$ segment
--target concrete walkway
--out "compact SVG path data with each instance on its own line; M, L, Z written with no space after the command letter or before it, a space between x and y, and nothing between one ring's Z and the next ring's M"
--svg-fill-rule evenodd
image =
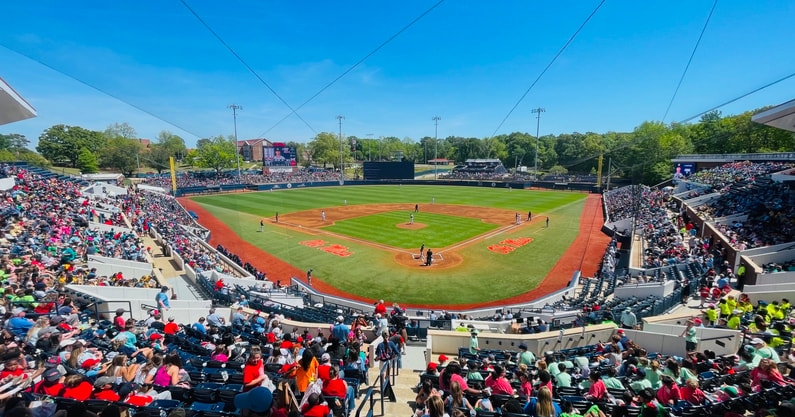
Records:
M147 235L143 235L144 245L152 249L154 269L160 283L172 288L179 299L184 300L203 300L201 293L188 279L183 270L178 270L176 263L172 262L171 257L167 257L162 253L161 249L153 239Z

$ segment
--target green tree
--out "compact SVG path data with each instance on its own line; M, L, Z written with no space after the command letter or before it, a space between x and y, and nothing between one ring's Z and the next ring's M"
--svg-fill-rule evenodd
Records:
M97 173L99 167L98 160L95 154L88 150L83 148L79 154L76 164L78 169L85 174L90 174Z
M128 139L138 139L137 134L135 129L127 123L123 122L124 123L113 123L107 127L103 134L106 138L117 137L122 137Z
M314 163L321 164L325 167L332 165L338 168L340 157L340 145L338 136L327 132L320 132L307 146L308 154ZM346 152L343 147L343 162L350 162L352 159L350 152Z
M236 147L233 139L227 139L220 135L205 141L200 141L201 145L196 150L196 166L204 168L209 168L215 170L216 174L225 169L230 168L236 165Z
M107 141L107 146L103 148L99 154L101 167L116 169L126 176L131 176L137 168L139 163L139 155L144 148L138 140L125 138L121 136L117 136Z
M159 173L169 169L170 165L170 157L174 157L177 159L183 159L186 153L186 147L183 138L168 131L161 131L158 136L156 143L149 146L151 151L145 159L147 163Z
M12 152L19 152L28 149L26 149L29 143L28 139L22 134L10 133L12 134L0 134L0 149L6 149Z
M67 163L75 167L79 155L83 148L91 152L95 153L102 149L105 143L105 139L100 132L92 131L76 126L68 126L60 124L52 126L46 130L40 135L38 144L36 150L43 156L54 163Z

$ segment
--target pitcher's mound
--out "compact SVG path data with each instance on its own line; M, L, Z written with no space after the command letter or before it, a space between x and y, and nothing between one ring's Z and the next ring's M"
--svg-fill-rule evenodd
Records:
M406 223L400 223L396 225L397 228L406 229L419 229L424 228L428 225L416 222L412 224Z

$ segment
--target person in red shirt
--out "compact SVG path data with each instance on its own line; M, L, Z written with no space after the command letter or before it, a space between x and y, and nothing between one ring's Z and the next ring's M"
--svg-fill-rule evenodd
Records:
M387 311L384 303L384 299L380 300L379 301L375 306L374 314L380 314L383 316L385 315Z
M126 324L126 322L123 316L124 312L125 312L123 308L120 308L116 310L116 315L113 320L114 326L118 331L122 331L125 330Z
M339 377L339 367L336 365L332 365L329 370L329 379L324 382L322 392L323 396L332 396L342 398L344 398L348 406L349 414L355 409L355 403L354 388L349 386L345 380Z
M324 399L316 393L310 394L306 404L302 408L301 412L304 417L326 417L330 414L330 410L328 406L322 403Z
M589 389L588 393L584 395L585 399L595 402L603 402L607 400L607 391L606 387L604 383L601 379L601 374L597 371L592 371L589 376L589 380L591 381L591 386Z
M324 381L324 383L331 379L330 375L331 371L330 354L328 353L324 353L321 357L320 365L318 367L318 378Z
M97 379L94 384L96 390L93 395L93 398L115 402L120 400L120 396L113 390L113 385L115 381L115 377L106 376L102 376Z
M505 369L498 365L494 365L493 371L485 380L485 386L491 389L492 394L509 395L513 395L513 389L509 381L505 377Z
M63 394L63 398L71 398L80 401L84 401L90 398L93 390L92 384L88 383L82 375L69 375L64 382L65 390Z
M164 331L164 333L171 335L177 334L175 333L179 331L179 326L176 322L175 324L175 319L173 316L168 318L168 322L165 326Z
M704 392L700 390L698 380L695 378L690 378L686 380L684 387L680 388L680 394L682 399L689 402L692 405L701 405L707 403L707 398Z
M11 359L5 362L5 366L2 372L0 372L0 379L3 379L9 376L14 376L14 377L26 374L25 373L24 370L20 365L18 359Z
M61 381L64 375L56 368L49 368L42 375L42 381L34 387L34 393L55 397L62 396L63 392L65 389L64 385Z
M257 346L253 346L250 350L248 359L244 367L243 373L244 383L243 392L249 391L261 385L267 376L265 373L262 358L261 349Z
M663 375L661 378L662 386L657 393L657 397L661 404L665 406L669 406L676 405L678 401L682 399L680 391L678 386L675 382L671 377L667 375Z
M221 279L219 279L215 284L215 290L218 291L222 290L224 286L223 280Z

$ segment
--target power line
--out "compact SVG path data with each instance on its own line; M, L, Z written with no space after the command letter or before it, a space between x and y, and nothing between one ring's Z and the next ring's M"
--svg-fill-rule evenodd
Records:
M725 102L711 108L705 111L703 111L686 119L680 121L679 123L685 123L690 121L707 113L732 103L745 97L779 83L795 76L795 71L793 73L757 88Z
M688 71L690 65L692 61L708 25L719 0L714 0L712 7L704 24L701 31L696 43L691 53L687 63L671 98L666 109L664 116L661 120L664 122L674 101L684 79Z
M161 121L177 128L198 138L202 138L202 135L197 134L175 123L155 114L152 112L140 106L130 102L112 93L79 78L71 74L65 72L37 58L31 56L8 46L8 45L0 43L6 49L29 59L47 68L71 79L83 85L119 101L144 113Z
M272 88L247 62L208 25L187 3L185 0L179 0L184 6L217 40L235 56L252 75L256 78L276 97L291 111L290 115L294 114L311 130L317 135L317 132L310 124L297 113L295 109Z
M440 0L429 8L379 45L354 64L344 71L338 76L302 103L294 110L278 121L259 136L260 137L264 136L292 115L295 111L300 109L317 97L334 84L356 68L373 55L385 46L428 14L437 7L442 4L445 0Z
M499 124L491 136L495 136L497 132L507 120L531 90L554 63L573 41L579 33L602 6L606 0L602 0L592 12L579 27L567 41L547 65L533 82L522 95Z

